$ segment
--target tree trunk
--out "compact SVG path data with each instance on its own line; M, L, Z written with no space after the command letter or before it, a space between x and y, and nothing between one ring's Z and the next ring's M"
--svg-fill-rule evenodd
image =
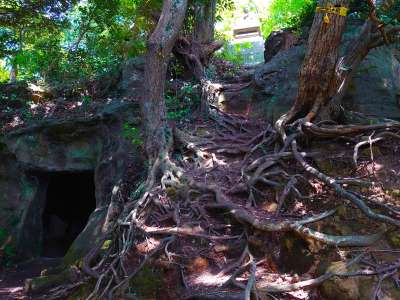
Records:
M164 95L167 67L173 47L184 20L187 7L187 0L164 0L162 12L156 28L150 37L148 43L144 75L144 94L141 103L141 110L146 141L145 146L150 163L154 162L160 152L164 150L166 146L170 131L167 122Z
M309 36L308 46L302 68L299 75L299 85L298 94L294 104L289 112L281 117L275 125L281 132L284 125L298 118L304 118L308 121L312 121L316 117L323 119L338 118L340 103L356 70L371 49L383 45L389 41L399 32L400 28L396 27L385 29L379 24L375 14L375 7L372 7L369 18L365 22L358 37L351 43L343 56L339 57L339 48L342 36L345 29L345 17L337 14L327 14L316 12ZM349 0L319 0L319 7L338 6L348 7ZM327 15L329 23L323 20Z
M336 86L335 75L336 64L338 60L338 50L345 27L346 18L336 14L326 14L329 19L329 23L324 22L325 14L316 12L309 36L306 54L299 77L299 85L298 94L294 105L287 116L287 122L291 121L296 117L302 117L306 116L309 120L313 119L323 105L327 103ZM348 7L349 0L320 0L318 4L321 7L336 6L336 5Z
M15 83L17 81L18 73L18 66L16 62L13 62L11 66L10 74L9 78L9 82L11 83Z
M196 4L195 13L195 20L193 32L193 39L197 41L202 44L206 44L211 43L214 39L214 28L216 12L216 0L210 0L208 1L202 1Z
M216 10L216 0L210 0L206 1L200 1L195 8L195 16L192 33L190 37L181 36L176 43L174 50L175 55L180 59L197 80L202 81L205 77L205 68L208 64L212 54L223 46L223 42L219 41L214 41L214 30Z

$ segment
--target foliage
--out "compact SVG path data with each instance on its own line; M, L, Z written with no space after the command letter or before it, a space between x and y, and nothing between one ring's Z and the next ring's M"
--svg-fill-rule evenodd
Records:
M281 29L287 29L300 30L302 26L306 25L311 23L313 18L316 6L316 0L274 0L267 11L267 15L262 19L262 34L266 37L273 31Z
M252 48L252 44L249 42L242 42L244 43L231 44L225 43L225 44L222 50L216 53L216 56L227 61L231 62L236 65L240 65L244 63L245 61L245 55L244 50Z
M130 141L134 145L142 145L143 143L143 139L141 138L140 131L138 128L128 123L124 123L123 126L123 131L122 133L124 138L125 138Z
M106 0L64 1L49 0L45 1L29 1L25 2L15 0L8 3L1 11L6 13L0 15L0 59L6 60L8 72L12 65L16 65L18 69L18 79L75 80L86 79L109 72L117 67L122 60L144 53L147 35L155 25L155 19L150 15L161 6L162 0Z
M166 94L165 99L168 112L167 113L167 117L172 120L178 120L188 116L191 111L200 101L197 91L196 86L186 83L177 91L171 92L171 91Z
M244 19L248 17L257 18L263 15L263 12L267 11L268 6L270 1L258 0L230 0L229 3L224 4L224 1L218 1L217 8L216 28L217 34L224 38L221 40L232 40L233 38L232 32L235 26L242 24Z
M393 0L383 0L377 7L377 15L379 19L387 25L389 24L394 25L399 25L400 19L400 2ZM367 18L369 14L371 8L368 4L368 1L362 0L351 0L350 3L350 13L349 15L355 18L363 19L363 20Z
M1 62L0 60L0 83L3 83L8 81L9 79L9 74L8 70L6 70L4 66Z

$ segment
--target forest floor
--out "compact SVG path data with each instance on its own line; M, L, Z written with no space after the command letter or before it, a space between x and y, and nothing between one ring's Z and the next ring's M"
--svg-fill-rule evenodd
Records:
M397 231L388 231L381 240L367 248L333 247L312 239L305 239L293 232L260 230L249 224L246 219L235 215L234 211L240 211L261 222L278 223L285 220L298 220L306 217L315 216L340 206L336 215L315 223L311 227L322 232L337 235L372 234L378 232L381 225L363 216L353 205L337 196L333 190L325 186L321 181L306 174L295 160L289 155L263 169L264 179L254 183L250 189L244 185L246 174L254 173L257 168L257 160L262 159L263 163L276 154L276 149L262 143L271 133L271 126L262 121L248 120L244 116L229 114L216 110L216 114L206 119L192 115L193 122L183 124L180 129L189 135L192 142L174 152L173 159L187 174L197 182L209 186L216 186L227 195L230 207L218 206L211 194L200 194L194 190L184 195L172 188L153 190L151 209L142 228L150 236L140 244L136 245L136 251L145 254L157 244L159 236L173 235L174 237L164 251L154 262L154 267L163 269L162 278L155 279L161 285L153 284L147 290L137 286L145 299L187 299L208 295L217 295L221 299L240 299L245 284L252 275L249 268L248 255L256 265L254 275L257 282L291 284L317 277L324 273L331 263L344 261L360 251L366 252L365 264L372 263L383 265L389 264L399 258L400 237ZM400 162L398 157L400 143L389 140L359 150L357 167L354 162L354 145L348 140L304 141L301 151L307 154L307 159L324 172L336 178L354 178L361 181L345 185L371 198L380 210L379 203L391 206L391 216L400 217ZM41 270L51 266L53 261L40 260L3 271L0 276L0 300L30 299L22 290L24 279L39 275ZM272 299L324 299L320 289L298 289L281 295L271 295ZM176 288L176 282L182 282L185 291ZM138 273L138 285L145 285L140 278L143 274ZM292 182L294 189L287 192L288 182ZM131 268L140 262L132 258ZM369 284L372 293L375 284ZM253 149L250 158L248 149ZM178 271L170 266L179 266Z
M184 129L194 137L192 147L175 156L176 163L183 167L188 176L205 185L219 187L228 197L229 207L217 206L213 194L198 194L194 191L183 198L170 189L158 194L158 200L146 224L145 231L168 234L175 225L181 230L171 248L166 248L163 265L173 262L181 266L181 278L187 290L187 298L216 294L223 299L240 299L246 284L252 275L247 255L256 263L256 270L254 274L256 281L283 284L292 284L320 276L333 264L350 258L359 251L366 253L364 264L370 261L380 265L396 262L399 257L399 234L397 230L388 231L382 239L368 247L333 247L309 238L304 239L294 232L260 230L249 224L249 218L239 216L236 212L240 211L258 222L278 223L284 220L296 220L321 214L339 206L338 214L309 226L317 231L335 235L366 235L378 232L381 224L371 221L350 203L337 196L335 192L318 179L305 173L299 164L289 155L276 164L272 163L262 170L266 176L249 188L242 183L250 181L243 178L263 164L256 161L262 158L264 163L278 151L272 147L256 143L268 139L270 127L265 122L249 120L240 115L227 114L219 111L213 120L200 120ZM378 145L371 145L359 150L357 166L354 162L354 144L347 139L322 141L314 140L304 141L301 151L308 154L308 161L325 173L337 179L353 178L355 182L343 185L374 200L370 205L388 205L393 209L389 214L398 218L400 214L400 162L398 156L400 145L397 141L388 140ZM300 289L280 295L271 295L271 299L322 299L330 293L319 289ZM369 282L369 291L360 281L356 281L360 286L359 295L373 293L377 283ZM297 190L285 192L292 179ZM250 148L254 150L252 157L248 156ZM155 299L174 299L160 297Z
M35 277L40 276L42 271L56 266L60 263L60 259L54 258L40 258L33 260L0 270L0 300L29 300L32 298L24 292L24 286L25 280L31 278Z
M213 106L211 115L206 118L198 114L191 114L189 122L181 122L178 127L184 137L178 138L172 159L184 172L187 177L204 186L217 187L224 195L226 201L220 204L212 193L191 189L183 191L170 187L165 189L160 185L151 192L151 200L140 228L147 237L134 246L135 252L126 258L125 264L133 270L141 263L139 257L144 257L159 246L162 237L171 236L160 254L152 258L151 267L142 269L135 278L132 288L144 299L242 299L243 291L252 279L259 284L294 285L323 275L333 266L351 260L356 254L363 253L363 259L358 262L356 270L373 271L398 263L400 255L400 232L389 226L379 240L367 247L336 247L302 235L294 230L272 230L273 225L297 221L334 211L325 217L307 226L322 233L337 236L371 235L380 231L382 226L364 215L353 204L337 195L333 189L314 176L307 173L290 152L282 151L272 139L275 133L272 125L264 121L247 119L243 114L228 114ZM365 143L359 149L355 147L360 139L346 137L331 139L301 138L300 151L309 163L333 178L343 181L342 186L362 195L375 212L381 212L397 220L400 216L400 142L395 139L385 138L376 143ZM375 293L380 297L386 295L400 295L398 272L371 277L352 277L339 281L328 279L321 288L301 288L283 293L266 293L265 299L369 299ZM52 266L54 262L43 259L0 272L0 300L30 299L22 290L24 279L39 275L42 270ZM50 114L69 114L68 102L61 102ZM92 109L88 108L78 110L87 115ZM46 113L46 104L41 104L40 108ZM369 141L374 137L374 132L369 132Z

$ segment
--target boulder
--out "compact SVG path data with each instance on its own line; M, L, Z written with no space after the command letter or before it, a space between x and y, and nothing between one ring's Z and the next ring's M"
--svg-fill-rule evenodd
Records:
M296 45L294 43L290 49L270 52L272 53L279 52L264 64L257 66L254 74L253 85L243 92L241 97L239 92L233 97L225 96L223 108L228 111L237 111L237 108L245 107L247 111L240 111L254 118L262 118L273 121L289 110L296 98L298 86L298 76L305 54L305 44ZM376 49L371 50L356 72L342 103L346 109L356 111L380 118L400 119L400 66L397 48L390 46L383 46ZM351 24L344 35L340 52L344 53L345 49L360 30L360 24ZM245 103L240 105L236 98ZM284 42L275 42L279 44Z
M328 280L323 283L320 290L323 296L327 299L356 300L360 299L359 280L357 277L341 278L335 276ZM332 262L326 271L329 272L345 273L350 271L346 266L345 262L339 261L335 261L337 262Z
M319 289L324 300L334 300L338 299L345 300L358 300L371 299L378 280L377 280L376 276L340 277L335 276L324 282ZM400 291L393 282L393 280L388 279L382 282L381 290L378 296L379 299L390 300L400 299ZM355 265L351 267L346 267L345 263L341 261L331 262L326 271L330 272L344 273L358 270L363 267L360 265Z
M300 43L301 41L300 37L294 33L289 30L281 30L277 31L273 31L268 37L265 42L264 47L264 57L265 63L269 62L275 55L282 51L287 50Z
M121 79L119 84L119 88L123 96L128 97L132 95L140 95L143 86L144 66L145 60L144 62L144 57L136 57L128 60L123 64L122 69L122 74Z

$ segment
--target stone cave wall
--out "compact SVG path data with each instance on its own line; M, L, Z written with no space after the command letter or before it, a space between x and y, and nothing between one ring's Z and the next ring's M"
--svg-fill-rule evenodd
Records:
M66 256L67 261L71 262L81 257L91 249L101 235L102 227L113 187L124 177L130 164L141 165L142 161L138 149L132 143L123 136L123 125L139 126L137 107L126 102L112 103L100 113L91 117L44 121L29 127L12 131L4 135L0 141L0 229L12 237L12 243L19 258L26 258L40 256L43 236L42 215L45 206L48 175L55 172L77 172L94 171L95 187L96 208L89 218L88 224L71 246Z

